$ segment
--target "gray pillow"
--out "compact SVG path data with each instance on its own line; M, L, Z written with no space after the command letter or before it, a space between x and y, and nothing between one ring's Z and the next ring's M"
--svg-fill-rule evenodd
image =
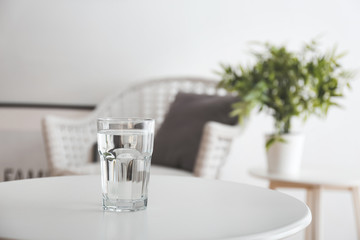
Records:
M154 164L181 169L189 171L193 171L194 166L202 135L204 124L209 121L213 121L235 126L237 122L237 118L229 117L231 110L231 105L240 99L230 96L221 96L179 93L172 104L163 122L154 139L154 148L152 162Z

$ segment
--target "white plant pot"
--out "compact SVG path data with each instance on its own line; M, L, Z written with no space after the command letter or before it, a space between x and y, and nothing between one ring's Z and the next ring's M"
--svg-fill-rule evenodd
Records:
M270 147L267 151L268 171L270 174L291 175L296 175L300 172L303 150L304 143L305 139L305 135L300 133L292 133L290 134L286 134L280 135L285 142L281 142L277 141L273 144ZM266 141L272 136L270 135L266 135Z

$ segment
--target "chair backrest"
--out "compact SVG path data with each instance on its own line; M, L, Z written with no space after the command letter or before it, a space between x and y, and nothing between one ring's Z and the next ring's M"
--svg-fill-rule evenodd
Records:
M156 119L156 129L159 128L170 105L178 92L182 92L215 95L225 95L228 93L223 89L217 89L217 81L200 78L168 78L166 79L148 81L144 83L137 84L127 89L124 89L108 97L96 107L96 109L86 117L81 119L64 119L53 116L49 116L45 117L42 124L50 171L51 174L56 174L57 169L66 169L72 166L80 166L90 162L93 153L92 147L96 141L96 119L99 117L143 117Z

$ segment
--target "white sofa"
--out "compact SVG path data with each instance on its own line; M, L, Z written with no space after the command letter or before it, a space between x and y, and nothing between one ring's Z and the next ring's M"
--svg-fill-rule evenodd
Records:
M224 96L228 94L224 89L218 89L216 81L206 79L194 78L169 78L164 79L148 81L120 91L108 97L96 107L96 109L87 116L83 118L71 119L67 119L54 116L48 116L43 119L42 126L45 142L48 161L51 175L84 174L98 173L99 169L98 165L91 162L92 147L96 141L96 120L99 116L103 117L110 116L130 116L154 118L156 123L156 129L159 129L169 108L177 93L180 92L203 94ZM212 178L217 178L220 170L226 160L233 139L239 134L240 130L239 126L231 126L215 122L207 122L204 127L202 138L195 165L193 175L198 176ZM153 167L152 172L158 174L164 174L168 173L179 175L188 174L183 171L174 169L166 169L162 167Z

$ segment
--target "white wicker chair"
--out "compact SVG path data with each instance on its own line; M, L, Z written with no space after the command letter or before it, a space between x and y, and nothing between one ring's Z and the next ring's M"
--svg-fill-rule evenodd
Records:
M216 88L217 81L195 78L169 78L167 79L155 80L136 85L130 88L110 96L97 106L95 110L84 118L78 119L65 119L53 116L48 116L43 119L42 124L43 133L45 141L48 161L51 175L84 174L92 174L100 172L99 165L92 163L91 159L93 146L96 141L96 119L100 116L104 117L109 116L132 116L154 118L156 122L156 128L158 130L170 105L179 91L202 94L219 95L227 95L225 90ZM239 133L241 129L237 126L230 126L213 122L208 122L204 128L203 134L194 169L194 175L202 177L213 178L218 178L220 169L224 164L233 140Z

